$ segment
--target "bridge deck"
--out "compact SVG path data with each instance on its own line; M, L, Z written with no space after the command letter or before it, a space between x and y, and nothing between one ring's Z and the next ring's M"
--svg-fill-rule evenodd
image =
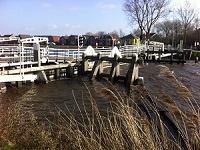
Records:
M52 65L37 67L31 67L16 69L10 70L6 70L0 71L0 74L3 75L10 75L19 74L23 72L26 73L30 73L35 72L48 70L59 69L66 68L70 66L74 66L77 64L75 63L68 63L64 64L60 64Z

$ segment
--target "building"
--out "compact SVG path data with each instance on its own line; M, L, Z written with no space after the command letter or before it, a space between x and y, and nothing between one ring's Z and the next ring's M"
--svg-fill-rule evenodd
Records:
M61 44L60 43L60 36L48 36L49 43Z
M68 45L69 43L68 38L70 37L66 36L61 36L60 39L60 44L63 45Z

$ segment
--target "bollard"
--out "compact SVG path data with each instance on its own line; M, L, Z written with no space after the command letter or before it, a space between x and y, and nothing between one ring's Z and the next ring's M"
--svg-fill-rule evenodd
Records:
M198 63L198 57L195 58L195 63Z
M7 89L6 86L7 85L3 82L0 82L0 93L5 93Z
M144 78L142 77L138 77L136 81L137 83L137 85L144 86Z

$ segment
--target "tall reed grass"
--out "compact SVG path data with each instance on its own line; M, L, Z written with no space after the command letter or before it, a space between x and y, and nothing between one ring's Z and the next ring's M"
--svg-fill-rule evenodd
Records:
M133 92L139 94L138 99L141 98L148 103L143 107L150 107L149 112L145 112L136 102L136 95L134 94L126 99L123 99L120 93L115 88L109 89L105 87L98 89L102 95L110 99L110 107L108 107L106 113L102 113L91 93L89 89L87 94L91 104L90 111L87 106L86 108L83 101L83 106L80 106L76 100L76 96L74 94L74 99L77 105L79 115L74 115L67 106L63 109L57 107L57 112L55 112L55 119L51 121L48 117L46 124L38 122L33 113L24 112L19 104L13 108L8 110L6 114L2 112L0 118L0 150L7 148L10 149L77 149L85 150L92 149L114 149L118 150L133 149L143 150L146 149L158 150L164 149L168 150L185 148L188 149L196 149L200 148L198 144L191 142L189 135L185 132L181 133L184 138L187 147L183 147L179 139L173 138L172 132L169 137L169 130L163 120L158 109L149 103L148 99L148 94L144 92L142 88L133 86ZM177 108L174 110L176 106L174 102L168 101L166 99L165 103L170 107L171 113L176 117L182 118L183 122L183 130L189 128L196 130L196 126L188 126L191 116L187 116ZM157 121L153 121L148 115L154 113ZM199 121L198 114L193 113L192 117L197 119L197 123ZM176 126L180 126L178 122ZM200 134L195 132L193 133Z

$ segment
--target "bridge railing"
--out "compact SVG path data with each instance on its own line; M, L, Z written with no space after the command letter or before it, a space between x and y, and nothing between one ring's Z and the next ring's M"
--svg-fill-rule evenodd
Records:
M74 60L81 59L82 54L86 49L87 48L73 49L60 49L44 47L40 47L40 59L43 60L42 58L45 58L43 63L48 62L62 62ZM13 62L11 63L19 62L20 60L20 53L21 55L22 61L26 61L24 62L31 61L35 61L34 54L36 58L37 57L37 53L34 49L34 47L23 47L23 49L22 51L22 47L16 46L7 46L3 47L0 47L0 61L5 62ZM145 49L145 45L127 45L119 48L119 52L121 55L122 56L132 56L133 54L137 54L143 52ZM104 47L98 48L96 47L92 49L94 49L95 53L99 53L103 56L110 56L113 51L112 52L113 48L111 47Z
M119 49L123 57L124 56L132 56L134 54L139 54L145 50L145 45L139 44L135 44L137 45L129 45L121 46L120 49Z
M101 53L102 56L109 56L112 50L112 48L110 47L108 47L96 48L98 47L94 48L95 52L97 53Z

